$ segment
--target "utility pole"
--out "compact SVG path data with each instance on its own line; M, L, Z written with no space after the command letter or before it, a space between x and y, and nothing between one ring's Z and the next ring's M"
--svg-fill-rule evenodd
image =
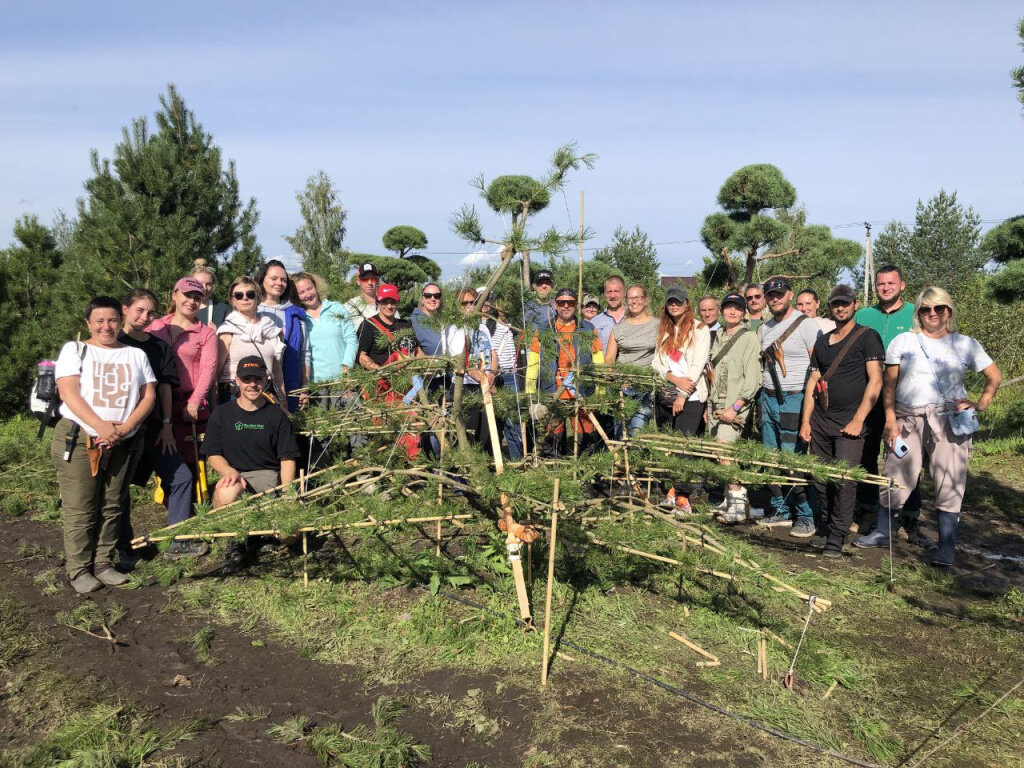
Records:
M864 222L866 233L865 262L864 275L864 300L863 305L867 307L870 303L870 294L874 272L874 267L871 236L871 224L868 222Z

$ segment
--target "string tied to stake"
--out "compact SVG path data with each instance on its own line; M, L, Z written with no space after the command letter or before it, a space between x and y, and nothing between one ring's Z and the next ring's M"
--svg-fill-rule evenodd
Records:
M783 681L784 687L788 690L792 690L795 680L794 672L795 664L802 646L811 618L814 613L814 608L816 601L816 596L812 594L808 598L808 613L796 648L789 667Z

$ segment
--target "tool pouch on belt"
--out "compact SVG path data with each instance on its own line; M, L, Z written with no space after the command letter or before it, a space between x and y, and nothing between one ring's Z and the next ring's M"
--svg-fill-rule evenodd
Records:
M95 439L90 436L87 439L87 455L89 460L91 476L95 477L99 474L104 452L103 448L96 444Z
M827 380L819 379L814 388L814 396L817 403L823 411L828 411L829 407L828 388L828 384Z

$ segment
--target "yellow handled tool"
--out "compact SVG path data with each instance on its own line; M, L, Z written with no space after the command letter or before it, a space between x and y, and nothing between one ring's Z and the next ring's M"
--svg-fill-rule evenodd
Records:
M200 503L206 503L209 499L207 480L206 466L205 461L200 457L199 442L194 422L191 427L197 469L196 492L196 500Z
M164 500L164 491L162 487L159 475L155 475L155 487L153 495L154 504L163 504Z

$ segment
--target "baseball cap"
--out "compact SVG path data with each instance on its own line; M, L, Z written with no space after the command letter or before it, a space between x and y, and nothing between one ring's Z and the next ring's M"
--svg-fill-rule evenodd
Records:
M665 301L667 302L671 300L674 300L680 303L688 302L688 292L685 287L678 285L673 285L666 290Z
M177 292L182 293L197 292L205 296L206 292L205 286L200 282L191 277L183 277L176 282L174 288Z
M582 306L587 306L591 304L598 305L596 306L600 307L600 301L594 296L590 294L584 294L583 299Z
M746 306L746 302L743 296L737 293L729 293L721 301L721 305L723 308L728 304L735 305L745 312L747 308Z
M776 292L784 293L793 290L788 280L782 277L773 277L764 283L763 290L765 294Z
M258 375L265 378L267 374L267 369L263 359L259 356L247 356L239 361L236 370L236 375L240 378Z
M828 298L829 305L836 301L847 302L852 303L857 301L857 295L855 291L851 286L844 284L839 284L830 291Z
M547 270L540 270L534 275L532 282L534 284L539 284L543 282L553 283L553 276L551 272Z
M373 274L379 277L380 273L376 266L373 263L367 262L359 265L358 270L358 277L362 278L370 274Z
M399 300L399 292L397 286L385 283L378 286L376 294L377 301L381 301L386 299Z
M576 292L569 288L560 288L556 293L555 299L570 298L574 301L578 299Z

